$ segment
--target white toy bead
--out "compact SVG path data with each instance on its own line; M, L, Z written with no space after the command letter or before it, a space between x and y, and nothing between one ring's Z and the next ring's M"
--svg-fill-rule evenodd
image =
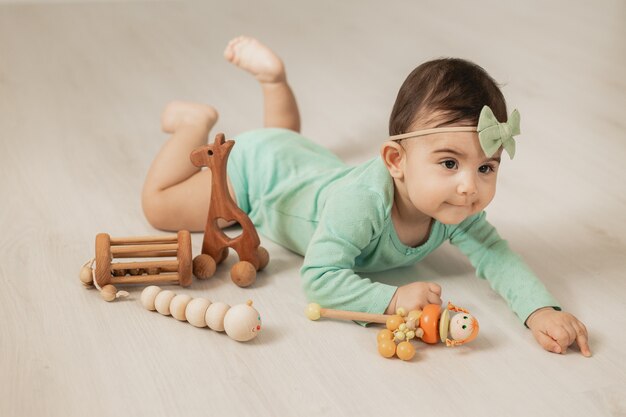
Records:
M114 301L116 298L117 291L116 287L110 284L103 286L100 293L101 297L106 301L109 302Z
M84 286L92 286L93 284L92 270L91 268L87 266L83 266L80 271L79 277Z
M229 337L237 341L243 342L248 341L256 337L261 328L261 319L258 311L251 306L253 302L249 301L247 302L249 303L236 305L228 310L224 318L224 328Z
M207 326L205 316L207 310L211 304L209 300L205 298L194 298L188 303L186 308L185 313L186 318L189 323L196 327L202 328Z
M161 314L166 316L170 314L170 304L172 300L176 295L173 291L169 290L165 290L156 295L155 302L155 309Z
M217 331L224 331L224 318L227 312L231 308L228 304L221 302L215 302L210 305L207 310L205 315L205 319L207 324L210 329Z
M148 286L142 291L141 296L141 302L144 308L153 311L155 310L155 300L157 295L161 292L161 288L157 286Z
M170 303L170 312L173 317L180 321L186 321L185 310L187 306L192 299L189 295L183 294L179 294L172 299Z
M171 315L181 321L187 320L193 326L201 328L207 326L213 330L220 332L225 331L232 340L243 342L248 341L256 337L261 329L261 318L257 310L252 307L252 301L232 307L222 302L213 303L205 298L193 298L184 294L176 295L173 291L167 290L162 291L159 286L149 286L142 291L141 302L144 307L149 310L155 310L164 315ZM115 289L112 285L108 285L110 291Z

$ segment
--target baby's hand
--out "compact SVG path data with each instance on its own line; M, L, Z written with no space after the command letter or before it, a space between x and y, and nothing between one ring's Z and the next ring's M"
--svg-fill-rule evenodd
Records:
M582 354L587 357L591 357L591 352L588 345L588 335L586 327L570 313L555 310L549 307L537 310L531 314L527 320L527 325L532 331L533 335L538 342L545 350L557 353L565 353L568 347L576 340Z
M395 314L398 308L402 307L408 312L412 310L421 309L428 304L436 304L440 305L442 302L441 297L441 288L438 284L423 282L415 282L410 284L404 285L398 288L391 301L386 311L386 314Z

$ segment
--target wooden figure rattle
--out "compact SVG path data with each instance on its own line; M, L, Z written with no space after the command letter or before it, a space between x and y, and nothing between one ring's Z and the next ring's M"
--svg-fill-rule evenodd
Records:
M256 273L264 268L269 263L269 253L260 244L259 237L251 220L237 205L230 196L227 184L227 162L231 149L236 143L232 140L225 141L224 133L218 133L212 145L206 145L196 149L191 153L190 158L195 167L208 167L212 174L211 196L202 249L202 255L197 256L193 262L194 275L201 279L210 278L214 273L217 265L221 263L228 255L229 248L233 248L237 252L240 261L231 268L231 278L239 287L246 287L254 283L256 279ZM242 235L232 239L225 234L217 224L218 219L238 222L242 229Z
M232 307L222 302L212 302L204 298L193 298L187 295L176 295L173 291L163 290L157 286L148 286L141 293L141 304L148 310L157 311L163 315L171 315L179 321L187 321L194 326L200 328L207 327L219 332L225 331L230 338L242 342L248 341L256 337L261 329L261 318L257 310L252 307L253 301L249 300L244 304L239 304Z
M447 307L442 310L441 306L436 304L428 304L421 310L410 311L407 315L404 309L400 308L395 315L376 314L325 309L314 303L308 306L305 313L310 320L317 320L322 317L382 323L387 326L378 333L378 352L385 357L391 357L396 355L403 360L409 360L415 355L415 350L409 341L415 338L419 338L426 343L435 344L439 341L446 343L447 347L458 346L470 342L478 336L479 326L478 321L466 310L458 307L449 302ZM458 314L450 316L451 311Z
M80 274L80 279L86 287L94 285L100 290L103 298L107 301L112 301L129 293L117 291L115 285L124 284L135 284L158 283L178 284L184 287L188 286L192 283L191 240L189 231L183 230L176 235L112 238L107 233L101 233L96 236L95 247L95 258L83 265ZM130 258L143 259L136 262L113 262L113 258L117 259ZM92 268L95 260L95 274ZM171 259L156 260L157 258L167 258Z

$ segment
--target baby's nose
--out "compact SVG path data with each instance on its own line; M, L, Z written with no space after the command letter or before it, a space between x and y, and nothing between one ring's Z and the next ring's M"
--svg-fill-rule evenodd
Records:
M461 176L461 180L458 185L457 190L459 194L467 194L472 195L477 193L476 179L473 174L468 173Z

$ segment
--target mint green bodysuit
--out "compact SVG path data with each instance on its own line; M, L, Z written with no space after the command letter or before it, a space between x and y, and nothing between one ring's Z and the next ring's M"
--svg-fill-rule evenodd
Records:
M446 225L434 220L427 242L417 247L406 246L399 240L391 219L394 190L393 181L379 156L358 166L348 166L327 149L290 130L272 128L252 131L237 136L228 163L228 174L234 188L238 205L248 214L260 233L281 245L305 257L301 272L304 290L309 300L328 308L377 313L385 311L397 287L366 278L368 273L414 264L448 240L465 254L476 269L477 276L487 279L494 290L500 294L523 322L536 309L547 306L560 308L555 300L519 256L510 250L507 243L487 221L485 211L472 216L457 225Z

